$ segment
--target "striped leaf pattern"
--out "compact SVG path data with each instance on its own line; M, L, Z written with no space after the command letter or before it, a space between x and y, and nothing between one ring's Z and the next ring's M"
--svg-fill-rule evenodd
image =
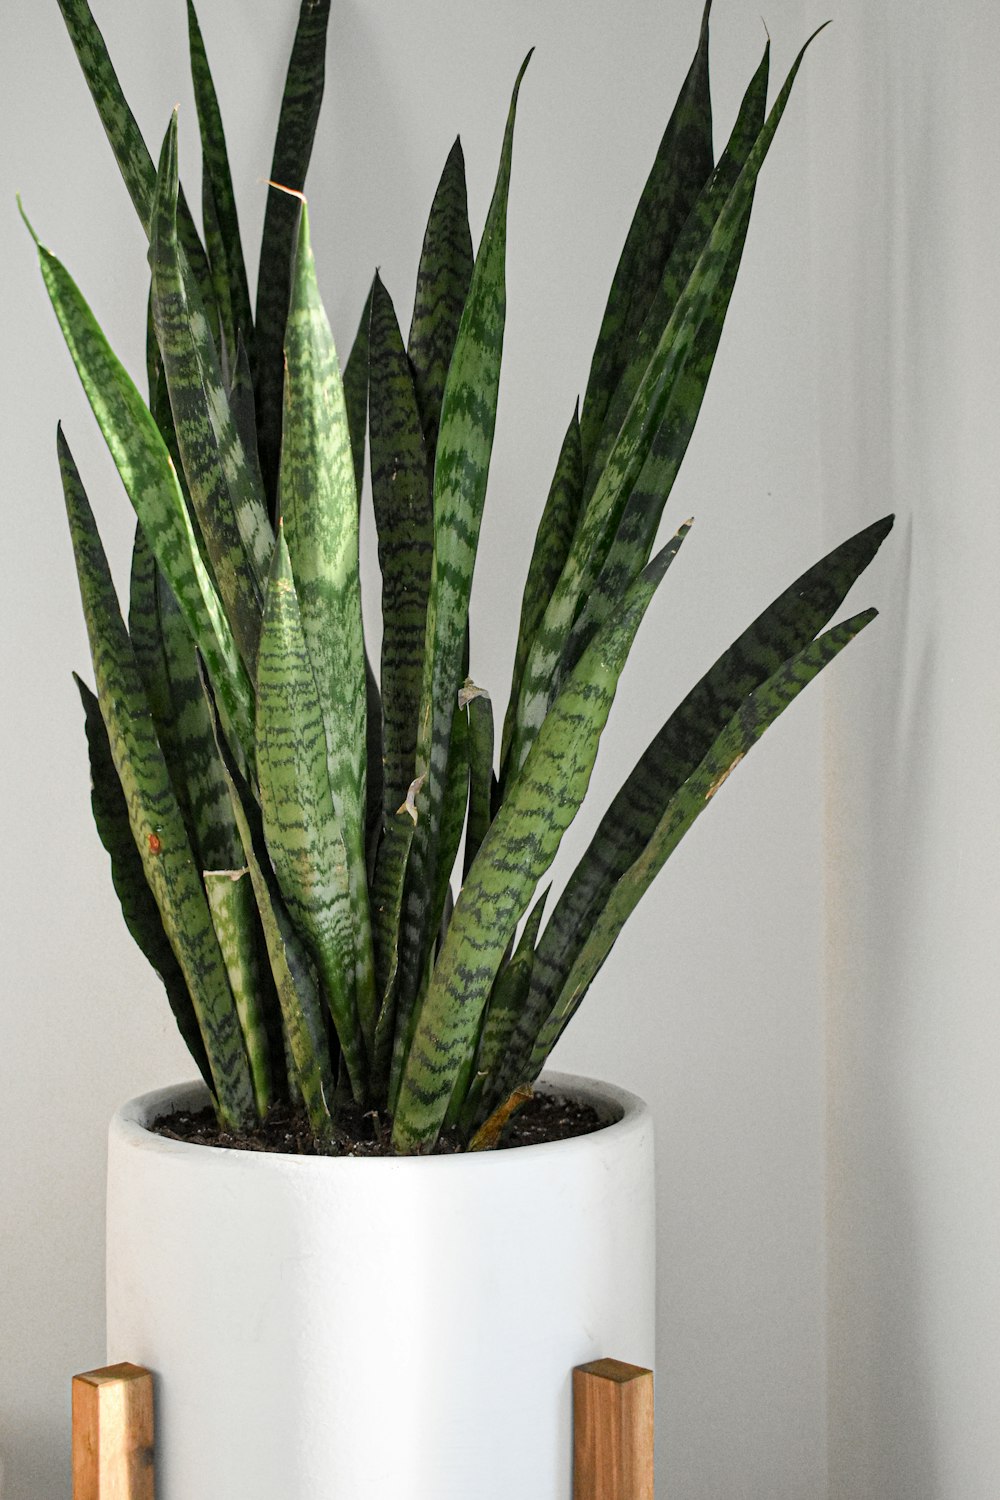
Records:
M742 256L753 202L752 189L729 249L726 268L710 308L698 330L680 382L627 501L617 533L563 651L561 669L571 665L618 598L649 558L663 511L699 414ZM761 130L765 118L769 60L769 47L745 95L732 135L718 167L697 200L668 260L661 283L620 378L591 465L591 473L600 472L660 335L694 271L700 253Z
M632 642L647 607L672 558L666 548L635 583L617 613L594 640L556 700L520 774L512 784L463 886L421 1010L405 1069L396 1112L393 1138L398 1150L430 1150L440 1130L462 1065L474 1042L484 1008L510 938L586 794L599 743Z
M261 246L256 303L256 366L257 420L261 465L269 495L275 493L281 444L284 337L292 286L292 272L299 221L298 204L289 193L274 187L268 193ZM324 91L326 39L331 0L302 0L285 83L270 174L270 181L296 194L304 189Z
M83 73L128 191L144 229L149 235L156 173L152 158L125 98L102 35L93 17L88 0L57 0ZM214 332L218 332L218 318L214 305L212 277L205 253L182 192L178 212L180 239L207 308Z
M256 1115L248 1060L225 967L183 820L145 702L143 690L91 510L72 456L60 429L58 439L60 467L101 712L105 722L111 754L125 800L133 839L169 940L188 987L209 1062L219 1113L230 1124L248 1127Z
M643 851L612 891L601 913L588 931L549 1016L535 1042L528 1071L529 1080L537 1076L545 1060L607 956L632 911L684 834L761 736L817 674L877 616L871 608L830 629L801 650L751 692L714 741L704 758L671 798Z
M696 53L664 133L657 154L635 212L613 280L593 359L581 418L581 440L586 466L590 465L595 443L631 352L633 342L643 324L660 282L663 268L697 198L713 169L714 161L708 49L711 0L706 0Z
M203 206L210 265L229 360L234 366L239 342L248 350L253 344L253 320L235 197L221 112L193 0L187 0L190 58L202 147L202 180ZM214 232L209 232L209 220Z
M582 514L568 559L530 651L522 685L511 762L513 770L522 763L559 681L558 669L566 640L606 558L632 490L640 476L656 434L675 408L691 413L684 391L688 362L705 322L717 316L717 304L735 242L745 227L745 215L761 167L782 116L806 49L801 49L767 119L712 228L685 287L664 328Z
M468 214L465 163L460 140L456 138L447 160L434 197L419 262L414 309L407 347L428 456L433 456L437 440L445 384L473 274L474 257Z
M383 632L381 662L384 785L383 803L386 819L395 814L415 776L416 740L422 684L425 632L434 538L429 469L413 378L389 295L377 274L371 295L370 362L370 426L372 490L382 582Z
M528 998L538 936L550 888L547 887L537 899L526 920L515 950L496 978L489 1000L477 1053L474 1084L463 1104L461 1119L464 1134L468 1134L501 1103L496 1082L502 1075L516 1029Z
M359 578L358 510L353 454L337 354L316 283L306 207L303 203L286 337L285 419L282 443L280 485L282 522L325 735L330 792L346 853L354 936L356 1002L366 1045L372 1045L376 1016L373 955L366 874L366 675Z
M108 734L97 698L82 680L74 675L84 709L91 775L91 805L100 840L109 856L113 884L128 929L136 943L162 981L180 1033L207 1085L212 1086L211 1072L194 1009L183 972L168 939L156 901L148 885L129 819L128 807L113 759Z
M211 334L196 292L185 273L177 239L177 115L175 110L164 140L158 172L150 245L153 320L184 474L216 583L247 671L252 674L256 655L263 590L273 539L266 512L234 421Z
M520 1043L531 1042L564 982L585 934L590 931L614 889L645 848L672 797L709 753L712 745L743 702L826 626L891 529L893 517L887 517L851 537L793 582L718 659L658 732L611 804L583 858L571 876L539 943L531 997L520 1032Z
M271 1072L268 1035L261 1003L262 985L258 955L258 924L257 909L248 868L236 870L205 870L204 877L207 900L228 976L249 1062L258 1117L264 1118L272 1102Z
M347 854L343 833L335 812L329 776L325 725L284 537L281 526L266 598L257 675L257 762L264 830L268 851L291 916L310 943L336 1029L355 1098L360 1102L365 1093L365 1051L358 1020L355 980L355 940Z
M469 1150L493 1149L662 863L769 725L875 614L829 623L892 525L891 517L864 529L807 571L747 628L668 717L624 782L549 914L546 876L589 787L599 744L636 631L690 524L654 553L660 521L704 398L743 252L758 179L804 54L767 112L769 50L749 84L726 148L715 165L708 55L711 0L705 0L696 51L638 202L610 288L587 380L560 447L523 590L510 691L496 767L493 710L470 665L470 602L494 438L506 317L507 211L521 68L511 98L492 201L474 258L461 141L451 147L429 211L406 346L388 292L376 273L343 375L318 289L303 191L323 95L330 0L300 0L267 195L255 309L251 302L223 121L194 0L184 0L202 158L203 245L179 186L176 112L154 168L86 0L58 0L86 79L150 244L145 404L66 270L36 239L44 281L80 379L137 515L126 630L78 473L60 433L60 463L98 691L81 687L91 764L93 812L128 926L164 980L173 1013L227 1123L250 1129L278 1101L304 1111L314 1137L339 1149L338 1111L348 1100L385 1116L396 1152L426 1152L452 1130ZM381 658L374 671L362 628L359 541L367 443L382 585Z
M288 1071L287 1080L292 1097L302 1101L314 1134L321 1140L330 1134L334 1080L327 1043L318 973L282 901L277 878L267 852L262 819L229 753L224 739L219 735L218 744L231 799L233 813L250 874L281 1015L283 1041Z
M226 718L244 754L252 765L253 693L221 602L201 558L175 468L158 427L123 366L113 354L85 300L60 262L45 247L37 244L43 278L69 350L95 416L151 548L171 586L203 658Z
M237 868L242 862L241 845L233 820L228 791L217 750L210 707L206 699L196 649L171 592L139 530L133 554L129 618L130 637L159 742L167 762L192 845L202 870Z
M463 691L468 702L469 774L469 801L464 860L464 871L466 876L487 834L492 817L496 780L494 773L494 726L492 705L488 695L482 689L473 689L469 683Z
M416 776L424 778L419 806L420 818L411 851L404 929L403 983L408 1000L413 996L422 972L434 917L433 899L440 886L437 868L451 734L466 647L468 610L495 425L506 308L506 218L517 99L530 53L517 76L510 106L496 185L447 377L434 467L434 551L427 617L424 670L417 744Z
M566 563L578 520L583 496L583 467L578 402L565 436L536 536L523 594L510 698L504 725L501 754L501 771L506 768L515 727L520 690L528 655L544 616L546 607Z

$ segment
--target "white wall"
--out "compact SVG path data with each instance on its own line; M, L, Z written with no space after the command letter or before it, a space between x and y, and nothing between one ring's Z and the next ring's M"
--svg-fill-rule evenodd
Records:
M1000 1159L997 856L1000 811L993 765L1000 727L996 663L1000 374L1000 220L995 206L1000 110L995 71L1000 15L987 4L872 5L853 0L841 10L833 71L817 69L814 150L835 112L844 145L814 206L815 283L825 287L816 340L822 352L824 507L830 532L884 504L902 512L892 565L877 581L885 611L882 647L863 672L840 673L832 692L827 748L830 1000L830 1500L993 1500L1000 1491L1000 1276Z
M5 61L0 185L5 357L0 461L9 558L3 594L7 705L0 722L5 783L0 1165L0 1447L8 1467L5 1500L67 1495L68 1375L102 1360L102 1181L105 1121L120 1098L189 1071L160 994L123 929L88 812L84 740L69 671L87 658L52 449L55 419L64 418L120 579L127 575L129 511L73 377L12 200L19 187L40 234L68 262L125 361L142 370L144 243L76 68L54 1L13 5L0 6L0 55ZM658 1111L660 1163L659 1477L671 1500L820 1500L828 1494L822 712L813 690L729 783L637 914L560 1053L560 1063L607 1075L646 1093ZM611 273L644 175L696 40L699 2L539 0L338 0L327 99L310 194L321 279L337 337L350 338L376 261L406 323L426 207L455 130L465 142L476 235L488 202L510 86L527 46L538 45L522 94L511 203L508 336L498 435L473 618L473 675L503 698L529 541L572 401L583 384ZM889 450L915 475L900 411L890 434L878 421L894 357L881 339L887 251L870 163L876 124L851 114L856 97L882 108L882 74L901 45L851 0L809 61L763 177L742 276L702 420L671 507L675 523L693 512L697 525L643 631L595 779L594 810L566 842L571 854L667 710L741 628L830 542L888 508L886 490L903 487ZM893 736L887 708L920 714L917 678L902 696L894 685L901 632L911 626L893 582L908 555L903 537L877 583L863 583L857 600L892 603L893 619L875 626L838 664L835 764L847 771L851 817L835 819L849 862L835 868L837 911L856 963L835 992L831 1311L839 1322L831 1347L835 1495L890 1494L845 1477L862 1416L850 1395L863 1365L872 1395L893 1406L891 1349L864 1363L890 1288L865 1270L869 1233L896 1259L899 1230L890 1196L872 1219L873 1169L907 1154L899 1123L890 1145L879 1128L879 1081L899 1056L873 1061L853 1021L894 1043L893 1026L864 994L885 977L863 916L899 876L877 852L891 802L867 806L887 785L875 751L917 770L923 741ZM294 0L202 0L202 18L227 118L247 241L255 242ZM185 75L183 7L150 0L93 0L141 123L154 144L180 97L187 180L197 182L193 110ZM716 0L713 43L718 129L723 137L764 41L756 6ZM802 0L774 0L767 13L778 75L825 12ZM925 1154L934 1146L917 1082L906 1081L907 1123ZM926 1306L922 1339L945 1338L952 1310L942 1294ZM909 1016L909 1047L934 1053L940 1041ZM904 1421L920 1419L932 1394L926 1369ZM934 609L931 540L922 538L926 612ZM905 950L905 901L893 894L895 953ZM933 1163L931 1190L949 1194L948 1154ZM988 1234L962 1267L968 1298ZM912 851L929 875L930 825ZM911 952L930 1004L932 964ZM913 1297L927 1285L927 1259L914 1264ZM972 1497L957 1481L953 1488L898 1491ZM913 1339L908 1302L892 1326ZM854 1318L852 1290L860 1285L867 1317ZM942 693L953 664L936 659Z

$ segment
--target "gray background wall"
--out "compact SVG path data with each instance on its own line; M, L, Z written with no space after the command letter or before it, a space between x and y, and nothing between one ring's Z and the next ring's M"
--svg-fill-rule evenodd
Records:
M807 64L763 176L745 261L707 401L669 512L697 523L634 652L595 776L591 808L565 842L564 875L622 776L678 697L753 616L828 545L892 507L902 512L894 542L856 593L886 613L734 776L644 902L559 1053L559 1063L627 1083L653 1101L659 1127L659 1477L674 1500L988 1499L1000 1491L997 1398L996 950L992 914L997 695L984 658L995 613L996 216L987 183L998 120L988 69L1000 22L975 0L949 8L844 0ZM12 196L20 188L39 232L76 274L117 350L136 373L142 369L144 245L52 0L0 4L0 231L5 348L0 452L7 559L0 599L5 660L0 1114L0 1442L8 1500L68 1495L68 1375L102 1360L102 1182L105 1122L121 1098L189 1071L156 986L122 926L89 815L80 711L68 672L88 658L52 450L56 418L66 422L120 580L127 578L129 510L64 353ZM321 283L338 341L348 345L376 262L406 324L426 210L454 132L463 134L476 238L489 200L510 85L527 46L538 47L522 93L512 188L505 374L473 615L473 676L504 699L531 536L572 401L583 386L607 288L632 209L697 37L698 2L339 0L332 27L327 97L309 190ZM294 0L202 0L200 11L226 116L247 245L256 244ZM129 96L151 143L180 98L186 181L196 185L195 115L186 78L182 4L93 0ZM719 145L765 39L755 6L715 0L712 44ZM775 79L825 12L809 0L771 0Z

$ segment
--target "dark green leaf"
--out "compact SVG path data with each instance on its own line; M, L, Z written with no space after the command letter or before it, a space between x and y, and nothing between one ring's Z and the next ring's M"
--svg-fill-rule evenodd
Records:
M657 826L641 854L615 886L594 924L581 934L583 940L551 1012L536 1041L529 1065L529 1082L535 1077L610 951L628 917L686 831L714 797L733 770L803 688L877 615L873 608L831 628L792 657L749 695L715 740L705 757L670 799Z
M430 213L418 269L415 303L407 350L411 365L428 458L432 458L436 447L445 384L473 274L474 257L468 217L465 165L460 139L455 140L437 188Z
M256 367L257 419L261 465L268 493L273 495L277 480L281 440L284 336L292 283L292 271L299 217L297 200L272 186L267 198L258 277L256 308ZM304 189L324 90L326 40L331 0L301 0L298 23L286 76L270 176L271 182L298 193Z
M213 1087L210 1068L184 975L166 935L156 901L148 885L130 825L128 807L113 760L107 732L96 695L74 674L85 713L92 785L91 800L95 823L102 843L110 858L112 879L129 932L162 981L180 1033L207 1085Z
M239 341L248 349L252 348L253 322L235 198L221 113L193 0L187 0L191 66L202 145L203 197L206 203L206 233L220 314L225 307L229 316L224 322L229 360L235 363ZM207 226L210 214L214 222L211 235Z
M670 253L696 199L713 170L714 158L709 72L709 17L711 0L706 0L696 53L663 136L655 160L636 209L613 280L592 364L580 423L584 468L588 468L612 397L631 354L632 344L649 311Z
M632 587L618 612L594 640L557 697L519 775L511 783L461 891L422 1006L406 1062L396 1110L393 1139L397 1149L407 1152L429 1150L437 1138L461 1071L476 1040L481 1018L508 943L540 879L546 872L587 791L600 740L635 633L671 558L665 548Z
M246 1128L256 1118L248 1061L230 987L202 885L167 768L154 731L105 556L76 467L60 429L59 454L65 496L102 717L107 728L110 751L126 803L129 822L146 881L154 897L166 934L185 978L207 1054L220 1115L228 1123Z

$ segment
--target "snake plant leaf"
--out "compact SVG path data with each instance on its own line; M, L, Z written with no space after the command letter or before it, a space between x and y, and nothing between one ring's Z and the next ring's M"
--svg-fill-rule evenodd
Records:
M301 1099L314 1133L321 1140L331 1131L331 1108L335 1087L327 1041L317 969L303 946L285 906L268 853L258 806L231 756L223 736L217 732L217 744L231 798L232 808L252 884L280 1009L291 1096Z
M265 840L284 900L296 926L308 938L323 984L355 1098L360 1102L365 1097L365 1054L355 1000L355 938L347 854L330 787L325 728L282 525L279 531L266 597L257 673L257 764Z
M523 673L530 649L543 618L545 609L565 565L578 519L583 495L583 474L578 403L563 441L556 468L537 531L523 594L510 696L504 726L501 750L501 775L506 768L513 736Z
M206 235L211 269L230 361L235 363L239 341L249 351L253 346L253 322L250 297L223 121L201 30L193 0L187 0L190 60L202 147L202 172ZM209 232L209 217L213 220L213 232Z
M570 878L543 933L537 949L531 996L520 1041L529 1046L562 988L581 943L608 902L616 884L641 855L662 818L669 801L710 751L711 745L743 702L827 625L888 534L893 518L889 516L863 528L798 577L717 660L660 729L626 780L599 825L591 843Z
M376 274L371 295L369 423L370 427L372 490L382 582L383 631L380 673L383 723L383 809L388 820L400 806L415 776L416 738L421 697L426 619L434 540L429 468L412 374L391 301L380 277Z
M242 862L242 846L233 820L229 792L217 749L211 711L205 695L197 653L178 606L139 529L136 536L131 577L129 632L158 738L166 760L201 870L237 868Z
M729 249L726 268L710 310L697 331L682 379L626 504L619 527L605 561L577 619L562 658L562 670L575 661L597 627L650 556L662 514L700 412L742 256L753 203L751 191ZM667 263L663 279L622 374L592 461L592 470L600 471L661 333L690 278L699 255L763 125L765 117L770 45L746 92L734 129L716 170L697 201Z
M229 983L200 878L165 761L157 741L107 563L79 475L60 428L58 442L61 473L100 706L113 759L127 807L130 826L146 880L157 904L166 933L185 978L207 1053L220 1117L229 1124L247 1127L256 1117L248 1062Z
M172 588L203 659L229 725L252 766L253 691L217 593L200 556L188 512L168 450L154 420L130 378L110 348L85 300L61 263L36 238L43 279L86 394L150 546Z
M368 415L369 387L369 351L372 299L373 293L370 289L350 353L343 369L342 383L354 464L356 489L359 501L363 491L365 444Z
M238 337L235 362L232 369L228 396L230 410L245 461L250 468L249 482L255 494L263 497L264 491L259 459L256 425L255 398L250 360L242 337ZM249 550L262 566L262 576L266 578L270 563L270 550L273 545L273 532L265 511L266 530L262 525L261 532L265 545L263 549L251 544Z
M353 457L357 497L360 505L364 482L365 450L369 395L369 335L373 294L369 291L355 339L343 371L343 391ZM365 655L366 689L366 846L369 877L373 878L377 850L382 828L384 779L382 733L382 708L380 688L366 648Z
M552 1010L537 1039L531 1055L528 1082L533 1080L611 949L629 915L690 826L718 792L723 783L768 728L817 674L877 616L877 610L869 609L829 629L790 658L747 696L697 767L670 798L655 831L636 861L616 884L596 922L582 935L583 941Z
M177 115L174 111L165 137L158 172L150 245L153 316L184 474L214 575L239 650L249 674L254 668L266 570L273 540L261 493L253 485L253 468L247 462L233 417L211 334L200 307L190 301L176 235L177 175Z
M514 952L498 974L493 986L484 1018L476 1058L475 1075L460 1116L461 1130L466 1137L501 1102L495 1095L494 1083L500 1074L519 1020L528 996L537 940L550 888L546 887L532 907Z
M506 219L517 100L530 52L517 76L510 105L497 180L447 376L434 467L434 554L429 598L416 765L417 779L422 778L421 813L411 851L403 936L402 983L408 1000L415 994L438 913L433 907L441 886L437 870L452 724L459 688L466 674L463 668L472 580L495 427L506 305Z
M409 853L415 825L402 807L383 827L372 878L372 921L375 953L376 989L379 1002L372 1067L372 1087L377 1097L385 1097L389 1081L396 1024L397 981L399 957L399 930Z
M129 820L128 807L113 760L108 735L97 698L85 683L74 673L84 710L92 782L91 805L99 837L110 859L112 881L128 929L136 943L162 981L180 1033L208 1087L213 1087L210 1067L184 975L165 932L157 903L148 885Z
M299 215L297 199L273 186L268 192L261 247L256 298L256 370L257 416L261 465L268 493L274 495L278 475L282 432L281 424L285 327L289 308ZM326 39L331 0L302 0L285 83L269 180L296 194L304 189L324 91Z
M88 0L57 0L84 76L117 161L121 174L145 231L149 235L156 173L152 158L125 98L102 34L95 21ZM178 214L180 239L201 293L214 335L219 331L218 314L215 308L211 274L206 255L182 192L180 196Z
M304 636L314 676L327 749L329 785L346 853L354 929L356 1005L367 1046L373 1043L376 1015L374 964L366 874L366 665L359 582L359 521L353 457L341 376L331 331L318 291L309 234L308 210L303 204L286 333L285 415L280 470L281 513Z
M745 215L758 175L783 114L804 56L817 31L800 51L746 161L715 222L686 285L663 330L591 494L584 507L567 561L530 651L522 685L510 767L522 764L559 682L559 666L569 634L614 540L627 500L639 478L660 425L690 408L685 384L688 363L703 325L715 317L719 294L728 297L728 273L732 248L744 225Z
M546 873L586 793L619 678L641 620L674 554L666 547L646 569L570 675L552 707L520 773L510 785L460 893L419 1017L404 1069L394 1123L393 1142L401 1152L427 1151L434 1146L461 1071L477 1037L482 1014L509 942L541 877Z
M248 868L236 870L207 870L204 874L206 896L225 965L250 1065L257 1114L262 1119L273 1102L268 1034L261 1005L262 987L257 943L259 926L253 888Z
M456 139L448 157L433 200L419 261L414 310L407 346L428 457L433 457L437 441L445 384L473 274L474 258L468 211L465 165L460 139Z
M613 280L593 359L581 416L581 438L585 469L588 467L611 400L631 352L631 346L648 313L669 255L705 182L710 178L714 164L712 113L709 76L709 18L712 0L706 0L696 52L669 121L633 218Z
M466 877L491 823L495 784L494 767L494 727L492 705L488 694L478 689L473 693L467 688L468 711L469 777L468 818L464 859L464 872Z

